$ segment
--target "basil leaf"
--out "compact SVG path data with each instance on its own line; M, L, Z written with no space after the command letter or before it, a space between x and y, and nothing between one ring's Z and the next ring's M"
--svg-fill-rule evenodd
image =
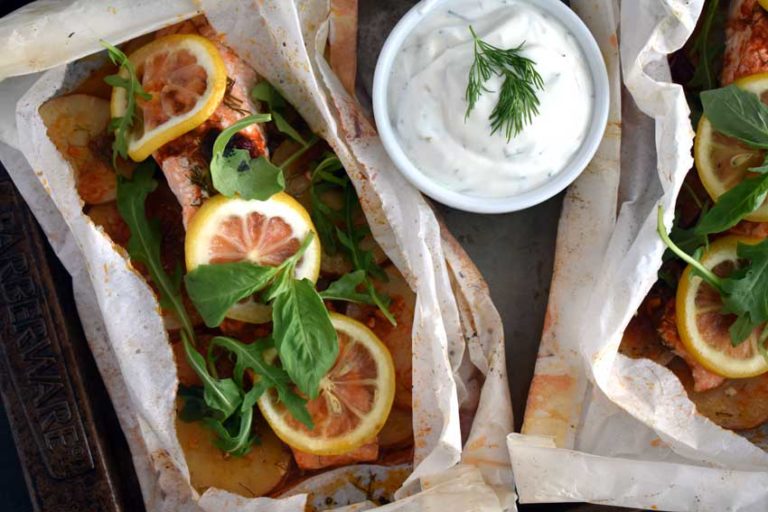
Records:
M356 289L366 283L366 274L364 270L358 270L343 276L329 285L327 289L320 292L320 296L324 299L331 300L341 300L358 303L362 303L372 305L376 305L368 292L360 292Z
M715 130L727 136L733 137L752 147L764 149L768 149L768 107L760 101L757 95L742 89L735 85L730 85L723 88L701 92L701 98L705 115L712 124Z
M336 332L331 322L329 314L312 282L307 279L287 281L273 303L273 336L279 356L285 370L301 392L310 398L317 398L320 381L332 367L338 354L338 341Z
M272 117L268 114L255 114L242 119L223 130L214 141L210 166L212 183L215 189L226 196L232 196L237 194L246 199L252 199L265 200L286 187L281 169L273 165L262 155L255 159L251 159L249 151L241 149L227 148L227 144L236 133L252 124L270 121Z
M239 301L252 295L265 288L278 272L279 267L260 266L249 262L234 262L199 266L185 276L186 288L190 298L208 327L215 327L221 324L228 310Z
M763 204L768 194L768 173L757 177L745 179L722 195L710 210L705 213L693 231L698 235L703 235L722 232L735 225L747 215L753 212Z
M286 106L286 102L274 87L268 81L261 81L251 91L251 97L255 100L266 103L270 111L276 127L279 131L302 145L307 145L307 143L297 130L290 125L284 117L283 112Z

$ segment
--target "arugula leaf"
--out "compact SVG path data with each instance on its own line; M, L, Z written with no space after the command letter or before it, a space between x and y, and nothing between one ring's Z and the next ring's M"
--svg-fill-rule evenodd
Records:
M663 206L659 205L657 213L657 232L664 243L670 250L688 264L692 266L705 281L722 294L723 292L723 286L722 279L709 269L704 266L698 259L697 255L692 256L685 252L672 241L666 231L663 220L663 216L664 210Z
M111 119L109 127L110 131L114 132L115 136L112 146L113 154L113 167L117 170L117 157L127 158L128 144L128 134L138 118L136 99L138 97L148 101L152 96L144 90L141 83L138 79L134 65L122 51L102 39L101 43L106 49L110 60L128 75L127 79L119 73L105 77L105 82L114 88L122 88L126 89L127 102L124 116Z
M369 293L358 291L358 288L366 283L366 274L364 270L357 270L343 276L329 285L328 288L320 292L321 298L328 300L341 300L351 302L375 305Z
M344 215L346 231L337 228L337 235L342 246L346 249L355 269L365 270L367 276L375 277L386 282L388 278L384 271L376 262L372 251L362 249L360 244L370 231L367 226L360 227L355 225L353 215L353 208L360 206L353 186L349 181L344 188ZM389 298L379 293L375 288L370 277L365 281L366 288L371 299L392 326L398 325L389 308Z
M291 380L285 370L268 363L264 357L264 353L267 348L267 344L263 342L258 342L250 344L244 344L234 339L227 337L219 336L212 339L212 345L219 346L227 350L235 355L235 366L234 373L237 379L242 381L245 370L250 369L258 376L259 380L255 383L254 388L259 387L260 391L258 395L271 388L277 389L279 400L284 403L292 416L312 430L314 425L306 407L306 401L290 390Z
M768 239L754 245L738 243L737 254L739 258L748 260L748 265L734 272L729 276L723 279L723 312L739 315L739 327L734 329L740 337L732 337L732 342L736 345L744 341L753 328L768 320Z
M187 360L192 368L201 379L204 385L204 399L207 406L215 412L218 420L222 421L230 417L242 403L242 389L231 379L216 379L209 374L206 368L205 360L202 355L193 348L186 334L182 334L182 342L184 344Z
M328 155L315 168L312 173L310 190L311 210L311 216L316 228L325 252L330 255L335 255L338 251L336 234L336 225L343 221L342 211L331 208L322 199L323 195L334 189L345 186L347 181L342 164L336 155Z
M697 248L707 245L708 241L707 235L698 234L695 228L681 228L674 224L669 235L671 240L682 250L688 254L693 254ZM663 254L663 261L669 261L675 257L675 254L669 249Z
M260 266L249 262L236 262L208 265L202 265L189 272L185 277L186 289L193 303L208 327L215 327L221 324L227 312L235 303L264 289L279 271L279 267Z
M252 88L251 95L254 100L261 101L267 104L272 116L272 120L279 131L299 143L305 146L308 144L302 137L299 132L288 123L283 114L287 105L284 99L272 85L266 81L261 81Z
M737 318L729 328L729 333L732 346L737 346L747 339L753 330L759 324L753 324L750 319L749 315L742 315L737 317Z
M768 106L762 103L756 94L742 89L735 85L730 85L724 88L701 92L701 98L705 115L712 124L714 129L723 134L737 139L752 147L763 149L768 149Z
M735 225L745 217L759 208L764 202L768 196L768 174L763 174L757 177L745 179L723 194L709 211L704 214L694 230L696 235L705 235L724 231Z
M768 154L766 154L763 161L760 166L754 167L750 167L747 171L760 174L764 174L768 173Z
M178 387L177 395L182 401L182 407L178 414L179 418L183 421L188 422L200 421L207 416L211 415L212 411L205 402L202 387L190 387L182 385Z
M297 280L291 279L285 281L273 302L273 336L283 367L300 391L311 399L317 398L320 380L329 372L337 357L339 348L337 335L321 297L316 290L312 282L307 279Z
M227 144L236 133L254 123L262 123L271 120L271 116L267 114L256 114L244 118L229 126L219 134L214 142L210 167L212 182L215 189L224 195L230 197L237 194L245 199L267 200L273 195L285 189L284 177L281 169L273 164L263 155L255 159L251 158L249 150L234 148L227 148Z
M717 78L719 74L722 62L722 55L725 47L724 40L724 31L721 26L725 23L724 16L720 15L719 0L709 0L705 8L706 9L702 17L703 22L699 31L691 45L691 55L698 61L693 76L686 86L690 88L702 90L714 89L718 83Z
M131 180L118 175L117 188L117 206L119 213L130 229L131 234L127 248L129 254L132 259L145 265L152 281L159 291L159 302L162 307L175 313L187 335L192 336L193 328L182 301L178 276L172 278L165 272L160 258L161 234L159 224L148 220L145 214L145 204L147 196L156 188L157 182L153 177L156 167L154 160L148 159L138 165Z
M392 325L396 325L396 320L389 310L389 298L376 291L371 278L376 278L383 281L388 280L386 273L375 261L372 251L363 249L360 244L370 233L368 225L356 225L354 215L360 203L350 180L337 156L330 153L315 168L312 173L310 191L312 210L311 215L326 253L334 254L341 249L356 271L361 270L365 272L365 280L364 284L368 297L367 303L376 305ZM331 191L337 191L343 193L344 205L339 209L332 208L322 200L323 195Z
M755 328L768 321L768 239L754 245L739 243L737 247L737 255L740 260L747 260L746 265L734 271L728 277L719 277L699 261L701 249L692 256L688 255L670 240L663 224L663 208L659 206L657 221L657 231L667 247L690 265L695 273L719 292L723 306L721 311L725 314L733 314L738 317L729 329L732 344L736 346L743 342ZM768 337L768 326L764 332ZM768 348L764 352L768 359Z
M151 280L159 291L159 301L163 307L175 313L182 326L180 333L188 362L204 384L201 395L196 398L190 393L180 392L183 400L182 419L199 419L219 433L220 438L216 443L235 454L244 454L252 444L251 436L246 443L241 434L250 432L252 413L252 404L249 411L244 404L244 391L231 379L220 379L213 377L206 367L206 361L194 347L194 331L181 297L180 288L181 276L179 267L173 276L169 276L162 266L160 257L161 235L158 223L149 221L145 214L146 197L156 188L157 183L153 176L156 167L153 160L146 160L137 167L131 180L118 176L117 197L118 210L131 231L128 247L129 254L133 260L143 263L149 271ZM241 424L239 437L223 436L226 430L224 422Z

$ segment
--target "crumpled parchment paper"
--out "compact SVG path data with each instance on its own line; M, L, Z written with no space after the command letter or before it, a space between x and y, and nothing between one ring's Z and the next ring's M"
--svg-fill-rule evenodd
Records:
M327 497L337 504L357 503L350 510L371 508L358 484L409 473L388 510L494 510L514 508L510 467L503 437L512 429L512 415L505 368L502 326L484 281L455 240L441 227L427 203L396 171L356 101L347 94L322 56L328 34L328 3L323 0L268 1L218 0L157 2L68 0L36 2L0 21L0 77L6 77L48 70L40 75L12 77L0 83L0 112L16 114L0 119L0 158L32 209L72 277L78 309L89 342L127 438L148 510L265 511L303 511L306 503L324 509ZM177 385L172 353L154 295L142 278L132 269L126 257L83 212L70 168L54 147L37 112L43 102L72 88L104 56L72 62L99 50L99 38L115 44L204 12L215 29L227 37L227 43L265 78L277 85L317 133L324 137L338 154L354 183L375 238L417 294L413 334L413 360L415 457L412 465L389 467L361 465L334 469L305 481L281 498L248 499L211 488L200 497L189 484L188 470L174 431L174 401ZM466 444L462 446L460 417L475 414Z
M744 437L721 428L699 414L674 373L650 360L632 360L617 353L623 331L656 280L664 247L656 232L657 206L664 205L666 226L671 226L675 202L684 177L693 164L691 154L693 135L683 89L671 81L667 55L682 47L694 28L704 1L663 0L599 1L571 2L587 20L605 52L614 92L609 128L597 157L566 195L558 236L554 278L536 372L530 392L522 435L510 434L508 444L521 502L581 501L666 510L765 510L768 499L768 454ZM603 19L605 31L594 28L592 15ZM619 59L626 91L619 96ZM616 44L616 29L620 34L620 51Z

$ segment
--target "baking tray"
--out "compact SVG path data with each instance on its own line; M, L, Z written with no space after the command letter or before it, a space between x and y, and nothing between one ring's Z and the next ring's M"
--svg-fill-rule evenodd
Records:
M4 422L0 419L0 511L144 511L128 448L82 333L73 302L70 277L56 259L33 218L4 171L0 167L0 389L19 458L13 455ZM554 254L555 238L563 194L525 211L500 215L469 214L436 204L439 214L485 276L505 327L507 363L516 424L519 429L535 361L546 306ZM369 112L373 73L382 43L396 22L416 0L359 0L359 55L357 95ZM523 505L520 510L618 510L606 506L573 505ZM0 16L28 2L16 0L0 2ZM20 472L25 476L27 492L21 486Z

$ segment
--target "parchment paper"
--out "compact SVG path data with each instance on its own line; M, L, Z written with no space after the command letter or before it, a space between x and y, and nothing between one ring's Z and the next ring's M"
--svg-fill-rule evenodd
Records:
M508 443L521 502L581 501L666 510L765 510L768 502L768 454L739 435L719 427L696 412L675 374L650 360L632 360L617 353L623 331L655 281L664 247L656 232L657 206L664 205L666 226L671 225L676 197L692 162L691 153L693 134L682 87L671 82L666 55L680 48L691 34L704 1L659 0L605 1L572 3L582 12L616 13L612 26L619 29L621 66L626 88L621 109L615 96L610 120L616 131L608 131L597 159L566 195L559 232L554 278L539 358L526 412L523 435L510 434ZM590 24L605 50L615 94L619 90L618 55L603 31L599 32Z
M503 438L513 425L505 369L501 323L481 276L451 236L443 230L419 193L405 182L387 157L373 128L344 90L322 56L328 33L328 6L326 1L310 0L260 2L212 0L164 3L123 1L106 3L71 0L64 2L38 2L0 21L0 72L6 77L54 67L33 82L26 76L0 82L0 112L16 111L16 119L2 119L0 157L41 223L55 250L73 277L78 308L90 344L129 443L148 510L262 511L303 510L309 491L312 505L324 509L326 496L340 504L360 502L365 496L354 484L365 478L378 483L395 474L411 474L396 496L406 498L387 506L391 510L492 510L514 508L510 469ZM388 468L364 465L335 469L303 482L299 493L277 499L245 499L223 491L209 490L200 498L189 484L188 470L174 432L174 400L177 384L172 355L153 292L129 264L125 255L83 213L70 168L50 142L37 111L42 102L71 88L99 59L68 63L97 49L100 37L115 44L202 12L247 63L279 88L313 128L331 144L353 179L374 236L417 293L413 336L415 457L412 466ZM462 451L460 417L475 415L466 445ZM452 500L436 498L438 488L453 490ZM65 34L60 27L81 25L89 29ZM448 471L463 459L465 464Z

